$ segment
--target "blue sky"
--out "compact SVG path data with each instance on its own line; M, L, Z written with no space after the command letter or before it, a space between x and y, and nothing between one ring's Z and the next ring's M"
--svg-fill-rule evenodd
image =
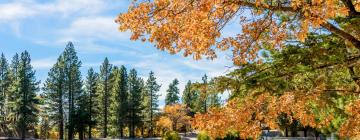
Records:
M152 44L132 41L129 40L130 33L126 32L118 32L117 25L114 20L119 13L126 12L129 4L132 0L0 0L0 52L3 52L9 60L16 52L29 51L32 58L32 65L36 69L37 79L42 81L46 78L48 70L52 67L60 53L61 53L69 40L73 42L80 58L83 63L82 72L83 78L86 74L86 72L91 66L99 72L99 67L105 57L108 57L111 63L118 66L123 64L128 68L136 68L142 78L146 78L150 70L154 71L158 81L162 86L160 92L160 105L162 106L168 84L175 78L179 79L180 83L179 87L182 93L187 80L200 81L202 75L207 74L211 77L221 75L230 70L226 67L232 65L227 53L220 54L218 59L212 61L208 60L195 61L190 58L184 58L182 54L172 55L156 49ZM231 25L224 30L224 35L231 35L236 25Z

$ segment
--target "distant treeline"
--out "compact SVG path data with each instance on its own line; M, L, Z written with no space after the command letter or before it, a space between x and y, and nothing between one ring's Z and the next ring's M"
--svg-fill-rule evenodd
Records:
M100 137L105 138L110 137L114 138L131 137L150 137L159 135L162 130L156 127L156 122L161 114L158 107L159 90L161 86L157 82L153 71L149 73L149 77L145 80L139 77L135 69L127 70L126 66L113 66L106 57L103 63L98 74L92 67L88 71L84 81L80 71L81 63L71 42L69 42L64 51L59 57L49 72L42 89L39 88L40 81L36 80L35 71L31 65L31 59L29 53L25 51L19 55L16 53L9 64L3 53L0 59L0 137L40 138L79 139ZM183 104L190 108L189 116L197 112L206 112L208 106L220 106L220 98L215 94L206 94L208 85L206 74L201 83L194 83L188 82L183 93L182 100ZM178 87L179 81L176 78L169 86L165 101L166 105L170 105L180 103L179 91Z

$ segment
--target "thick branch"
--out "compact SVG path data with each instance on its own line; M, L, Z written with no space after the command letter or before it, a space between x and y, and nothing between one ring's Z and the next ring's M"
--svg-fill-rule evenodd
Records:
M360 77L358 77L355 73L354 67L348 67L351 77L358 86L360 87Z
M348 6L350 16L356 16L360 15L360 12L357 12L352 2L352 0L342 0L342 1L346 6L347 8Z
M278 6L270 5L257 4L253 2L250 2L242 0L234 0L236 1L232 1L239 5L245 6L254 7L276 11L289 12L294 12L292 13L298 12L297 10L291 7L289 7L283 6L279 4ZM321 24L322 26L331 32L341 37L342 38L347 40L351 42L356 48L360 49L360 41L352 35L336 27L332 24L328 22L324 22L326 23ZM360 15L360 13L355 10L354 6L351 1L352 0L342 0L347 6L349 8L351 16L352 15Z
M338 28L332 24L328 22L326 22L320 25L323 25L321 26L327 29L329 31L339 36L340 37L349 41L358 49L360 49L360 41L356 38L350 34Z

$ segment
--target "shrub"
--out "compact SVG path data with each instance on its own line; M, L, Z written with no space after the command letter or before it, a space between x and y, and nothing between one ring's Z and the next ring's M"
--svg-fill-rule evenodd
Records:
M163 137L163 140L181 140L181 138L179 134L177 132L173 131L168 131L168 133L167 131Z
M206 133L204 132L200 132L197 137L198 140L211 140L210 136Z
M240 133L230 133L226 135L227 136L221 139L215 139L218 140L236 140L240 139L239 134Z

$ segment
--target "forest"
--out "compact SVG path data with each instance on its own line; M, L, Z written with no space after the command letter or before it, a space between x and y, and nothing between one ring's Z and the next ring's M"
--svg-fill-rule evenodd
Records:
M2 53L0 63L0 83L1 88L0 101L1 125L0 132L0 136L14 138L67 139L115 138L136 137L151 137L160 136L168 130L173 130L190 131L190 119L197 111L202 112L206 111L207 106L211 107L220 106L220 97L215 94L204 97L200 97L200 86L207 85L208 80L205 74L202 83L193 83L189 80L181 98L178 87L179 81L175 78L168 88L166 95L165 102L166 106L163 110L159 108L159 90L161 85L156 80L155 72L149 72L147 80L139 77L137 71L134 69L127 70L126 66L113 66L106 57L98 72L91 67L83 80L80 70L82 64L78 57L75 49L73 43L69 42L62 54L58 57L57 61L50 70L43 86L40 86L40 81L35 78L35 71L31 65L31 60L29 52L25 51L20 54L15 54L9 63Z
M117 28L118 34L125 33L134 44L139 42L151 44L153 48L177 56L190 57L195 60L205 59L212 62L217 59L225 59L231 62L231 66L226 67L227 71L210 78L206 75L199 76L199 81L188 81L183 91L179 91L179 81L176 76L169 86L157 82L156 73L150 71L147 78L141 78L135 69L112 65L109 59L105 58L99 69L90 68L86 75L80 72L82 64L78 57L73 44L69 42L49 72L45 81L40 82L35 76L35 71L31 65L30 54L26 51L15 55L9 63L2 54L0 61L0 136L19 138L62 139L131 138L155 138L167 140L181 140L189 132L196 134L199 140L273 139L360 139L360 0L131 0L126 11L119 14L113 19ZM166 94L164 107L159 107L159 94ZM166 93L158 93L161 86L167 86ZM226 99L222 100L224 94L229 94ZM213 65L224 65L220 62ZM178 66L177 70L185 70ZM148 50L144 46L141 50Z

